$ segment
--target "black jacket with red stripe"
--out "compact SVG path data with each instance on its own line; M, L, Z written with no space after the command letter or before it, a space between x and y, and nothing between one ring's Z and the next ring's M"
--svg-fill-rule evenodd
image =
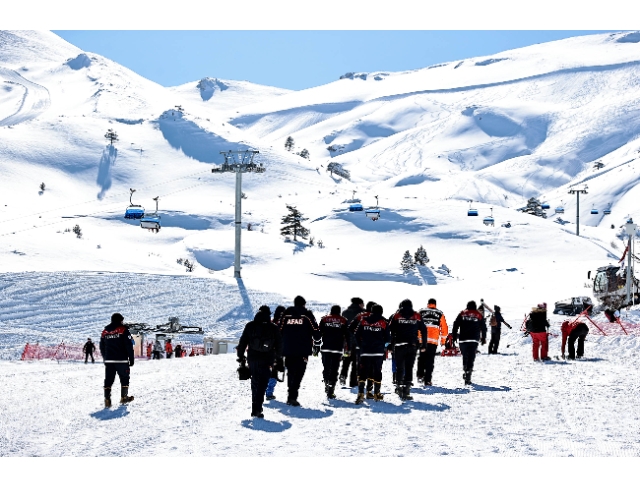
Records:
M127 326L123 324L116 324L110 323L103 331L101 336L99 348L105 364L112 363L127 363L133 366L134 358L133 339Z
M322 342L321 351L324 353L337 353L342 354L344 349L345 342L348 338L347 323L347 319L339 315L327 315L322 317L319 324L320 331L322 335Z
M320 344L321 335L315 318L312 312L306 308L294 306L289 308L285 311L280 319L279 327L282 336L283 348L282 354L284 357L293 356L311 356L314 342Z
M356 341L360 350L360 357L373 356L383 356L385 352L385 344L390 342L391 337L387 320L380 314L377 315L371 314L359 321L357 325L354 333Z
M469 342L479 342L486 339L487 330L485 321L480 312L476 310L463 310L457 317L454 323L452 334L454 339L460 343Z
M418 338L418 331L423 337L427 335L427 331L421 315L412 309L402 309L394 314L390 321L389 329L391 334L392 342L393 346L409 345L417 347L419 343Z

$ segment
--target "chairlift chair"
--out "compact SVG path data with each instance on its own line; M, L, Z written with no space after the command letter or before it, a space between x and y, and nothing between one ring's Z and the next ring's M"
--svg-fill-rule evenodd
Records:
M365 211L365 215L373 221L377 221L380 217L380 210L378 209L368 209Z
M591 211L589 212L593 215L595 215L599 214L598 208L597 210L595 207L592 207Z
M555 213L558 214L564 214L564 208L562 204L560 204L562 205L555 208Z
M349 207L349 211L363 211L363 207L362 204L351 204Z
M493 209L491 207L491 215L484 218L483 217L483 221L484 225L489 226L495 226L495 221L492 214Z
M547 210L550 209L550 205L547 203L542 203L541 205L541 209L543 210Z
M606 215L610 215L611 213L611 205L609 205L609 207L603 210L603 214Z
M473 208L471 208L472 200L469 201L470 206L468 210L468 216L478 216L478 210Z
M145 213L144 208L140 205L136 205L132 203L132 195L136 190L130 188L130 206L126 209L124 217L126 219L139 219L143 218Z
M147 229L151 231L155 231L156 233L160 230L161 226L161 218L158 214L158 204L159 196L152 199L156 202L156 209L154 213L146 215L140 219L140 228Z

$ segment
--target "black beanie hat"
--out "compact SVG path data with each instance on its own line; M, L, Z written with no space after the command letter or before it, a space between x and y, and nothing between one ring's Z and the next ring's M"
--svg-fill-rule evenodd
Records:
M306 300L301 296L296 296L294 299L294 306L299 306L304 307L306 303Z
M115 324L119 324L123 323L124 319L124 317L119 313L114 313L111 318L111 323Z

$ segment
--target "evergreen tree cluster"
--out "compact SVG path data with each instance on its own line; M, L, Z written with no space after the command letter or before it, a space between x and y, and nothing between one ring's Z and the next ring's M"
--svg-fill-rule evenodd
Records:
M543 218L547 218L546 212L542 209L542 205L540 201L536 198L532 197L527 201L527 205L523 208L519 208L518 211L536 216Z
M427 255L427 253L422 244L416 251L412 258L410 251L406 250L401 261L400 266L401 269L405 275L410 273L417 268L415 266L426 266L430 260Z

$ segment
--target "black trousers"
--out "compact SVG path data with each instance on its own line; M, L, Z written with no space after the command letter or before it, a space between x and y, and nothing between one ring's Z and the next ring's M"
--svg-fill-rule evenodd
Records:
M384 359L384 356L361 356L360 360L359 381L371 380L375 382L382 382L382 367Z
M501 335L501 329L496 326L491 328L491 338L489 343L488 352L490 354L497 354Z
M462 354L463 364L463 370L471 372L473 369L475 359L478 346L478 342L465 342L459 344L460 350Z
M94 361L93 352L86 352L85 355L85 363L89 362L88 361L89 355L91 358L92 363L96 362Z
M271 374L271 368L272 362L263 360L253 360L248 362L251 373L252 406L252 413L258 413L262 412L265 393Z
M589 331L588 327L584 324L580 324L569 334L568 341L568 356L570 359L579 358L584 355L584 343ZM578 342L577 352L575 349L575 345L576 339Z
M287 356L285 359L285 366L287 370L288 398L290 400L297 400L300 385L305 373L308 359L308 356Z
M104 388L111 388L115 381L116 373L118 376L120 381L121 387L128 387L130 379L130 368L128 363L105 363L105 373Z
M417 350L415 346L409 345L394 346L394 356L396 364L396 380L398 385L410 385L413 379L413 369L416 357Z
M325 384L335 385L337 381L338 375L338 371L340 366L342 355L341 353L322 352L323 373L323 377Z
M419 378L424 378L425 382L431 382L434 367L434 363L437 349L437 344L426 344L426 348L425 352L420 352L418 357L417 374Z
M152 359L160 359L160 353L162 352L156 351L151 352L153 353Z

